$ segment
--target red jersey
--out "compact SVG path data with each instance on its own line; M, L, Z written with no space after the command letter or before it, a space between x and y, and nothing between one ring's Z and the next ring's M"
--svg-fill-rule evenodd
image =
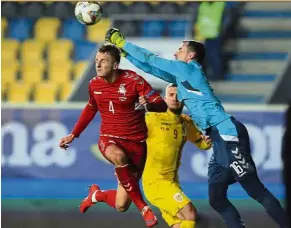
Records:
M148 82L144 80L141 76L130 70L119 70L119 76L115 82L111 83L106 82L103 78L97 76L92 79L89 84L89 97L88 108L96 113L99 109L102 121L101 122L100 135L126 139L136 141L142 141L146 139L147 135L147 130L145 120L145 109L135 109L138 105L138 98L141 96L147 96L149 100L149 103L154 102L157 98L161 99L160 95L154 91ZM85 128L90 121L84 127L77 123L72 133L77 137Z

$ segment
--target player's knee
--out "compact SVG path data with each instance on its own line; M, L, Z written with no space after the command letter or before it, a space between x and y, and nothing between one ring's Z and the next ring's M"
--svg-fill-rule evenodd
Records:
M197 216L197 210L192 203L190 203L185 206L178 212L177 217L181 220L195 221Z
M257 193L255 189L250 190L252 191L247 191L248 195L252 198L256 200L257 200L260 198L260 194L259 196L258 191Z
M248 191L248 195L252 198L258 201L259 202L261 202L262 201L267 190L265 187L258 187L260 188L251 189L251 191Z
M105 154L108 160L112 163L117 166L122 166L128 164L128 161L124 151L121 148L114 144L113 144L109 146L108 146L105 152Z
M116 203L116 210L120 212L125 212L129 209L130 205L131 204L123 203Z
M258 201L260 201L262 199L264 195L267 190L263 184L261 183L259 179L250 177L243 182L242 181L242 185L250 197Z
M126 155L121 151L115 151L112 155L112 162L116 165L123 166L121 165L126 165L128 163Z
M217 201L216 197L214 196L216 195L210 194L209 197L208 201L209 199L209 205L213 208L215 209Z
M218 197L214 195L213 195L209 197L209 203L212 208L216 210L221 210L223 209L225 204L226 204L227 200L225 197Z

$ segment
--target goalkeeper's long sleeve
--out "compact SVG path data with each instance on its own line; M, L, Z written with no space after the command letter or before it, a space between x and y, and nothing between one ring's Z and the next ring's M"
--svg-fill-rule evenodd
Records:
M168 80L166 81L170 81L173 82L172 77L179 77L185 75L191 75L193 72L194 67L189 67L189 64L186 63L181 61L175 60L169 60L158 56L148 50L145 49L135 45L129 42L126 42L123 48L129 55L143 63L149 64L149 66L150 66L168 73L169 74L165 75Z
M127 54L126 58L134 65L138 68L142 70L146 73L152 74L153 75L161 79L170 83L176 83L175 77L172 75L168 73L157 68L153 67L146 63L144 63L140 61L132 56L128 54Z

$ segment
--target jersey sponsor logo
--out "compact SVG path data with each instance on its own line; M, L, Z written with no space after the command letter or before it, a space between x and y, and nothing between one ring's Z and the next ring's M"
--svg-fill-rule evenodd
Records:
M178 202L183 202L184 199L181 193L179 192L175 194L174 194L173 198Z
M202 92L197 89L193 88L188 81L184 81L180 83L186 88L187 92L193 93L200 96L203 96Z
M123 96L125 96L127 91L126 92L125 85L126 84L120 84L118 91L118 95L119 94Z
M100 95L101 93L102 95L102 91L95 91L94 89L94 94Z

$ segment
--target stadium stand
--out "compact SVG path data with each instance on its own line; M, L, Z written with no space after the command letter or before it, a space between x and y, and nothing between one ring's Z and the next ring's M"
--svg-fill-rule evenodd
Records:
M52 18L46 17L48 18L41 18L36 21L34 28L34 34L36 39L43 42L48 42L53 41L57 39L57 36L60 25L60 20L57 18Z
M220 83L221 89L218 90L223 96L225 101L232 102L264 102L265 97L270 91L276 78L283 70L291 45L291 3L276 3L266 2L262 3L250 2L245 5L245 9L239 22L237 35L228 41L225 48L230 58L229 64L229 70L226 76L226 82ZM239 86L231 86L236 83Z
M5 18L1 18L1 36L4 37L6 33L7 25L7 19Z
M65 39L59 39L49 43L47 50L47 59L49 63L60 62L66 62L70 60L71 60L72 53L73 49L73 43L71 40ZM61 52L59 51L62 50Z
M68 82L63 84L60 86L60 94L59 96L61 101L63 101L67 100L67 99L69 96L73 88L73 84L72 82Z
M97 25L93 26L89 26L87 29L87 40L93 42L103 42L104 40L105 34L107 30L107 29L111 27L111 21L108 19L102 19Z
M20 44L17 40L11 39L4 39L2 42L1 49L2 55L1 59L2 63L2 65L6 66L5 65L10 63L14 61L17 61L17 55L19 48Z
M12 98L15 103L19 97L19 102L26 101L33 101L37 97L38 103L44 96L11 96L14 82L20 87L20 83L26 83L22 86L28 91L33 93L38 90L37 84L46 82L56 87L55 101L63 100L69 95L69 90L82 75L93 52L103 40L106 30L112 25L119 28L128 37L165 38L183 38L192 30L199 2L102 2L104 13L103 19L96 25L87 27L79 23L74 16L74 2L28 2L24 3L12 2L3 2L1 23L2 41L1 49L2 53L2 82L3 92L8 96L3 96L1 100L8 101ZM233 37L229 37L225 45L225 49L228 60L228 68L225 81L213 83L214 88L221 99L227 102L263 102L265 95L270 92L273 82L284 66L291 44L291 10L290 3L259 3L252 2L244 4L245 8L238 23L238 29ZM227 8L236 7L238 3L229 3ZM191 15L191 21L186 17ZM66 81L69 86L64 86ZM52 101L49 98L46 102ZM11 62L15 63L12 67Z
M30 99L31 94L32 90L32 84L30 84L19 82L10 83L7 91L7 95L9 102L15 103L24 102L28 102Z
M57 85L58 84L53 83L44 82L37 84L37 85L34 92L34 102L39 104L43 104L52 103L56 101Z

